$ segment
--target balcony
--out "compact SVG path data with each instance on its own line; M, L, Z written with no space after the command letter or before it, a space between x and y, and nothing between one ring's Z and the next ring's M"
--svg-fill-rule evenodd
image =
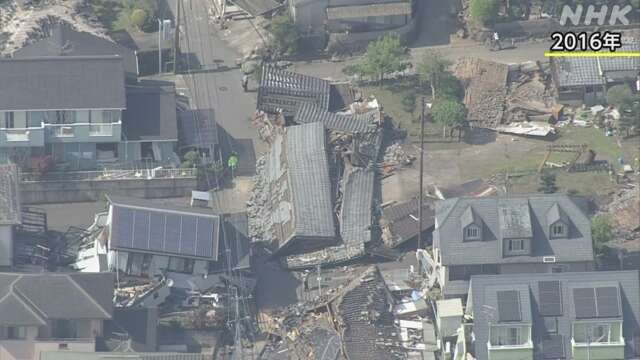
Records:
M533 359L533 345L531 341L529 341L525 344L521 345L492 345L488 340L487 345L488 354L490 360L502 360L525 359Z
M109 142L119 142L121 139L121 122L115 123L85 123L63 124L45 124L47 138L47 142L55 143L68 142L86 142L90 143Z
M616 360L620 359L621 360L625 359L624 355L625 345L624 337L620 339L622 341L602 343L604 342L576 343L573 337L571 341L572 345L572 350L573 358L577 360Z
M0 128L0 147L40 147L44 146L45 133L44 126L39 127L21 128L14 128L10 129L6 128Z

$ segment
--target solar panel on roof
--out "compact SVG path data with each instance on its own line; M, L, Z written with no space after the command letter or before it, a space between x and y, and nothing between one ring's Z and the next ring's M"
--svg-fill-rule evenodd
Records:
M560 281L538 281L539 299L539 310L541 315L546 316L558 316L562 315L562 305L560 289Z
M559 335L552 335L547 338L543 339L542 344L543 359L565 359L564 352L564 343L563 336L558 334Z
M598 317L617 317L621 315L619 304L618 288L614 287L597 287L596 290L596 305L597 309Z
M507 291L498 291L497 295L499 318L500 321L519 321L522 319L521 314L521 308L520 303L519 292L514 290Z
M596 303L595 298L595 288L575 288L573 290L574 304L575 308L576 318L593 318L597 317Z
M133 209L113 205L111 246L116 249L120 248L155 252L170 253L179 255L212 258L217 258L217 218L199 215L181 214L140 209Z

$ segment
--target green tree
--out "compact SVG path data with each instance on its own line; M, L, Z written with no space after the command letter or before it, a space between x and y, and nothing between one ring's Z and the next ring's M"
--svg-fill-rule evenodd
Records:
M538 191L542 192L546 194L550 194L555 193L558 189L556 185L556 175L548 170L542 172L540 179L540 185Z
M471 18L479 24L484 25L493 21L497 19L500 4L500 0L471 0L470 5L470 12Z
M608 104L619 108L624 107L630 107L633 102L634 98L631 88L627 85L615 85L608 90L606 95L606 99Z
M449 74L448 69L451 65L451 62L443 56L440 52L433 50L427 50L423 56L420 63L418 64L417 69L418 77L423 84L429 83L431 90L433 99L436 97L436 91L438 91L444 77Z
M148 15L146 11L142 9L135 9L131 12L130 19L131 24L139 30L142 30L145 25L148 21Z
M447 133L447 128L462 128L466 122L467 109L465 107L461 102L448 98L444 98L440 99L437 99L432 106L431 113L434 121L443 127L443 138L445 138Z
M408 65L407 60L408 56L405 52L405 48L401 44L400 38L394 35L387 35L369 44L363 60L355 66L355 71L363 75L378 79L381 87L383 83L385 74L391 73L404 70Z
M604 215L597 215L592 219L591 230L594 250L595 250L597 254L602 254L606 247L608 242L612 240L613 236L613 228L609 217Z
M300 33L298 29L291 18L288 14L283 14L272 19L270 27L271 34L273 35L273 40L272 45L276 51L281 54L285 54L289 55L294 54L298 51L300 37Z

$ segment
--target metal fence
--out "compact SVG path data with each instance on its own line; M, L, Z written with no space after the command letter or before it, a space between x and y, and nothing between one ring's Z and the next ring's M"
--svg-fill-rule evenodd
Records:
M195 178L197 175L197 169L193 168L181 169L175 169L156 168L152 169L125 170L119 169L107 169L100 171L77 171L51 172L44 174L32 173L26 172L21 174L21 182L67 181L85 181L108 180L119 180L142 179L150 180L155 179L188 178Z

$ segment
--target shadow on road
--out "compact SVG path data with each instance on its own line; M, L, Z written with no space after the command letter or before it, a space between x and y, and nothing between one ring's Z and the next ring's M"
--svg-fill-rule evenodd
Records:
M424 0L420 2L418 13L418 25L416 37L410 47L416 48L429 46L446 45L450 44L450 37L455 31L455 18L452 9L454 5L452 1L434 0Z
M253 139L235 139L223 128L219 126L218 128L220 145L223 159L228 159L231 154L235 152L239 159L238 166L234 172L234 175L239 176L252 176L256 174L256 154L254 148Z

